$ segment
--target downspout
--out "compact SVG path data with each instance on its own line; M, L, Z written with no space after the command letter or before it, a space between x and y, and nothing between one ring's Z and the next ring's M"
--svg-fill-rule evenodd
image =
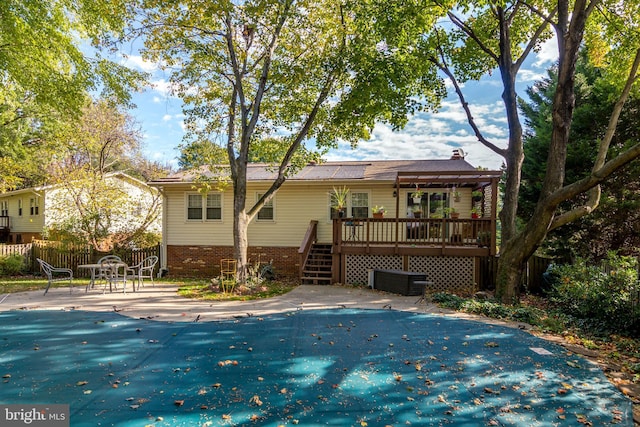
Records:
M168 204L166 195L165 195L163 187L157 187L162 197L162 222L162 237L160 251L160 257L161 263L158 273L159 277L163 271L168 272L167 261L167 237L168 223L167 206Z

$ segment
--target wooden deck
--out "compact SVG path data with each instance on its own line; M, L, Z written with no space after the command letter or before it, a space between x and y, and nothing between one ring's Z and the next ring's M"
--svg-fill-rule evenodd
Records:
M362 219L343 218L333 220L333 243L334 253L349 254L385 254L475 256L495 255L496 240L495 239L496 221L488 218L471 218L461 219L441 218L437 219L429 218L424 219L406 218L366 218Z

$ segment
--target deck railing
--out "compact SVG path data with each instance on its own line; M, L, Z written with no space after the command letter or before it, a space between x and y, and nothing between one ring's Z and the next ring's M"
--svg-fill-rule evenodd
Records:
M426 218L422 219L412 218L364 218L360 219L348 218L334 219L334 244L340 246L363 246L388 245L431 246L490 247L495 246L495 220L488 218L467 218L463 219L441 218Z

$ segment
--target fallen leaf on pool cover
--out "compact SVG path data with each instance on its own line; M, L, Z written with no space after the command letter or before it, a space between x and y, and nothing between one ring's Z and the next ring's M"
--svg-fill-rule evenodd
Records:
M76 386L83 386L89 383L87 382L89 381L78 381L76 384Z

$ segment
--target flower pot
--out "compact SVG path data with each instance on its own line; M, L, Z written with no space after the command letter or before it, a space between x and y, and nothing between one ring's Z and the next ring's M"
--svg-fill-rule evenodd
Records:
M458 219L460 215L460 213L458 212L451 212L450 215L451 219Z
M475 219L479 218L479 214L477 213L473 213L472 212L471 217Z
M373 214L373 218L380 219L378 218L382 218L384 217L384 213L380 212L374 212Z
M412 200L413 198L413 203L416 204L420 204L421 202L421 197L413 197Z

